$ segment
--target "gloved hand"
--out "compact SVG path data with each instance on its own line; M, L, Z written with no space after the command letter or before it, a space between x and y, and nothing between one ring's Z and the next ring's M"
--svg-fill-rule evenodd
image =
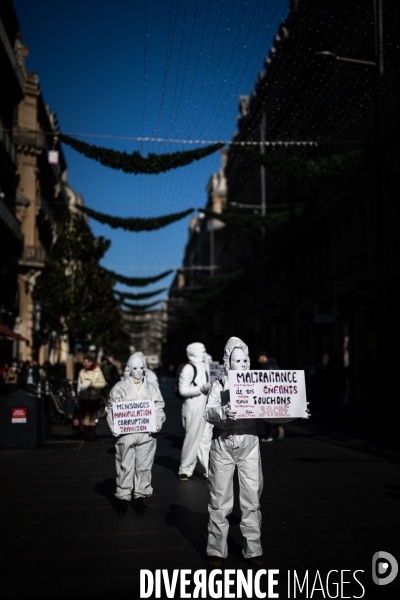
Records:
M86 391L89 387L89 385L87 384L81 384L79 389L81 390L79 391Z
M237 412L231 409L231 406L229 402L227 405L225 405L223 409L227 419L232 420L236 420L237 414Z
M202 394L206 395L211 387L211 384L209 383L204 383L200 388L200 390Z

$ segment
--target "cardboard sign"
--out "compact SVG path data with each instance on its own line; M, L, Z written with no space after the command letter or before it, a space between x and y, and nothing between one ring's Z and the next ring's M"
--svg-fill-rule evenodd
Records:
M11 408L11 422L14 424L20 424L27 423L27 408Z
M120 434L156 432L155 413L155 409L153 401L140 399L121 402L116 402L112 404L115 433Z
M212 383L218 379L219 377L219 363L214 361L212 361L209 363L210 383Z
M212 383L217 380L222 378L224 375L224 367L217 362L213 361L209 363L210 367L210 383Z
M237 412L237 419L256 418L308 418L304 371L280 370L259 370L239 371L229 370L229 385L231 408Z

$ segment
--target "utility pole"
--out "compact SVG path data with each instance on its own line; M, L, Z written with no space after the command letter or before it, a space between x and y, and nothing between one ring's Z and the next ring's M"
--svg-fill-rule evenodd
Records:
M266 265L266 228L264 224L261 228L261 262L260 311L261 341L261 346L266 346ZM263 218L266 214L267 205L266 198L266 180L265 176L266 170L264 165L260 165L261 189L261 214ZM260 135L260 148L261 154L265 154L266 115L263 109L261 114Z

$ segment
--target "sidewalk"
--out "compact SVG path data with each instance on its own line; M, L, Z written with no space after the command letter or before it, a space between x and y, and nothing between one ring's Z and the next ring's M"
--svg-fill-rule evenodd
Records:
M115 484L114 453L113 439L103 419L99 428L100 444L89 444L68 440L52 441L39 450L0 450L0 495L2 591L5 598L26 599L82 598L88 600L138 598L139 569L200 569L206 567L207 503L208 499L207 482L196 476L190 482L179 482L177 475L183 432L180 415L181 403L171 392L171 379L161 385L166 404L167 420L159 437L153 476L154 495L149 499L146 516L137 516L132 509L123 517L117 517L113 508ZM367 454L350 447L328 443L294 426L288 428L285 441L261 444L264 477L262 538L267 567L279 569L284 583L287 571L360 569L365 572L359 577L366 589L365 599L388 598L396 582L386 588L374 586L371 579L372 555L380 549L400 558L398 514L400 496L399 465L382 457ZM230 519L229 556L224 568L247 570L248 566L241 555L240 509L236 502ZM279 598L286 598L283 585ZM323 598L319 591L312 597Z

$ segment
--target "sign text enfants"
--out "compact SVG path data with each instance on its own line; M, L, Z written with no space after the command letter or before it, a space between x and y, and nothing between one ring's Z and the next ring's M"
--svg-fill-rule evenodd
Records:
M281 370L277 371L267 370L259 370L239 371L229 370L229 377L230 401L232 407L237 413L237 419L256 418L308 418L304 371Z

